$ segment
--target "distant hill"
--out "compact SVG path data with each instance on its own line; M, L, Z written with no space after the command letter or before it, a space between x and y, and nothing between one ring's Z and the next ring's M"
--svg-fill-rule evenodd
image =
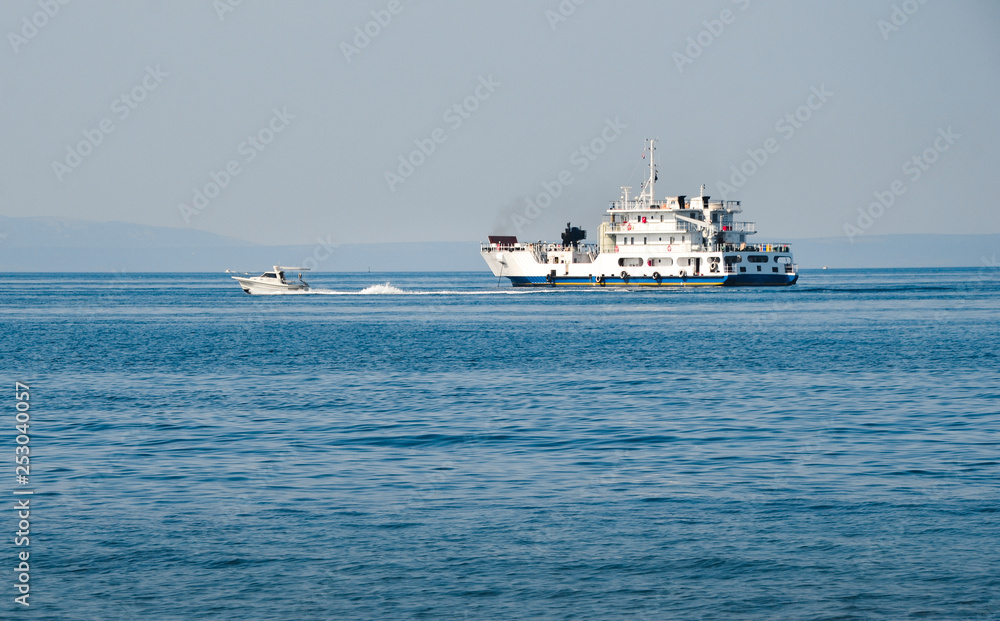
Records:
M486 268L479 255L478 242L402 243L325 246L321 244L311 245L267 246L199 230L149 226L120 222L102 222L57 218L16 218L0 216L0 269L18 272L221 272L227 269L239 271L262 271L275 264L315 266L316 271L346 272L373 271L482 271Z
M0 248L128 249L145 248L162 248L251 247L255 245L249 242L204 231L164 227L147 226L115 221L101 222L73 219L40 217L36 218L16 218L0 216L0 231L5 237L0 238Z
M480 256L478 242L422 242L340 245L328 248L321 245L266 246L199 230L147 226L121 222L99 222L58 218L13 218L0 216L0 268L17 272L219 272L229 269L254 272L277 264L310 266L314 261L319 272L482 271L487 269ZM981 235L902 235L857 237L852 244L846 237L789 240L793 245L795 260L803 268L965 267L995 263L1000 253L1000 234Z
M802 268L816 268L826 266L832 269L877 267L890 268L925 267L980 267L1000 256L1000 234L984 234L980 235L912 235L866 236L856 237L852 244L846 237L801 239L792 241L795 260Z

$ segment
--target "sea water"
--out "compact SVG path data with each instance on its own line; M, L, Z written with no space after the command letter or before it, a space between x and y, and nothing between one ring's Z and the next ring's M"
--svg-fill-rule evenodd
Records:
M310 294L248 296L225 274L8 274L0 286L6 422L0 428L0 463L6 463L0 591L5 619L999 619L1000 596L1000 271L988 266L977 270L803 271L799 284L788 288L514 289L486 274L314 274ZM30 386L30 483L15 482L15 381ZM30 552L30 607L17 603L18 552ZM30 545L16 546L16 500L30 498Z

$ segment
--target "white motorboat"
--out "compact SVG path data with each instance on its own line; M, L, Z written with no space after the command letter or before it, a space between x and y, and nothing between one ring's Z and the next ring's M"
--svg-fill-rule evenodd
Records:
M303 292L309 290L309 286L302 278L302 272L309 268L295 267L273 266L272 271L265 272L259 276L251 276L247 274L231 277L237 281L246 294L268 294L292 292ZM292 272L299 272L297 281L288 281L285 276L285 271Z

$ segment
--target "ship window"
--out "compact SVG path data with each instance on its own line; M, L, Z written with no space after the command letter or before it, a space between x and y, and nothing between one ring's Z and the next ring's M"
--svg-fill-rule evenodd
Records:
M647 243L647 239L645 236L643 239L643 244L646 244Z
M660 266L668 266L673 265L674 262L673 259L668 257L669 258L658 258L652 259L653 265Z
M747 269L746 267L740 267L740 271L741 273L745 273Z
M788 264L791 262L791 258L787 256L775 256L774 258L775 262L782 264Z
M775 273L777 273L779 270L779 268L777 267L772 267L772 271Z
M675 238L674 237L670 237L670 243L674 243L675 242Z
M276 275L273 273L264 273L262 277L267 278L276 278Z
M759 272L762 271L762 266L758 265L757 267L757 271Z
M692 263L691 262L690 258L687 257L677 258L677 265L680 266L688 266Z
M763 255L750 255L746 258L749 262L758 263L764 263L768 262L768 257Z

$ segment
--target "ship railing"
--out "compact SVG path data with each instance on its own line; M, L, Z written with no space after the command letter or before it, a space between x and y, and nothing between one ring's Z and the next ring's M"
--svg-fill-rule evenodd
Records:
M723 223L723 231L728 231L746 233L756 233L756 224L753 222L733 222L729 223Z
M624 232L626 233L638 231L643 231L667 234L674 233L685 233L690 232L692 225L682 222L650 222L644 223L640 222L617 222L609 225L605 231L615 233ZM660 226L673 224L673 229L660 228Z
M791 245L787 243L763 243L761 244L715 244L715 250L725 252L766 252L791 253Z
M524 250L526 245L521 243L513 244L488 243L481 242L481 252L503 251Z
M535 244L523 242L519 242L514 244L494 243L489 243L481 242L481 251L526 251L531 249Z
M598 248L598 244L579 244L576 246L568 246L556 243L539 242L519 242L515 244L489 243L481 242L481 251L531 251L535 250L552 251L563 251L574 250L578 252L596 252Z
M580 244L576 246L559 244L557 243L540 243L532 244L547 252L561 252L570 251L586 253L597 250L597 245L592 244L588 245Z
M611 202L611 210L630 210L647 209L653 206L645 200L631 199L627 201L621 200ZM660 207L657 203L656 208Z
M673 210L700 209L702 205L701 197L685 198L682 204L672 197L662 201L650 201L646 199L615 200L610 203L610 209L614 211L656 209ZM709 201L709 207L715 209L723 209L731 213L737 213L742 212L741 201L737 200L724 200L720 201Z

